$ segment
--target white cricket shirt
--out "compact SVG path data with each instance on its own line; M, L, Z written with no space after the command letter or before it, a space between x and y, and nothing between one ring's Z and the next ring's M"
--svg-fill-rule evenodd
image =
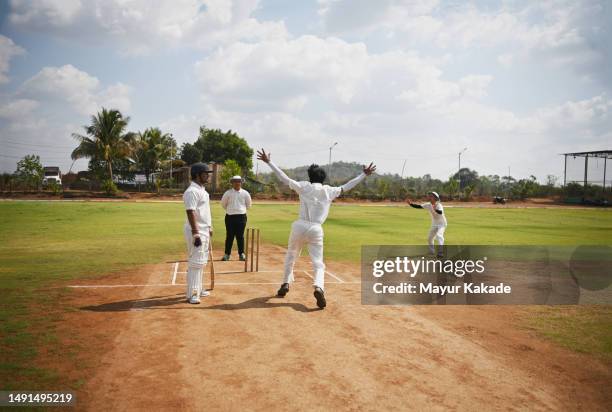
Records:
M199 185L198 183L192 182L188 188L184 191L183 198L186 211L187 210L191 210L195 211L195 217L196 223L200 232L203 232L205 228L212 228L212 221L210 209L210 198L204 187ZM188 218L185 224L189 225Z
M247 213L247 209L251 207L252 203L251 197L248 191L241 189L237 191L235 189L231 188L224 193L221 202L222 207L225 209L228 215L241 215Z
M436 202L435 207L430 203L428 202L421 205L423 209L427 210L431 216L432 220L432 226L440 227L443 226L447 226L447 222L442 204L440 202ZM435 210L442 211L442 214L437 213Z
M270 161L269 165L278 177L293 190L299 194L300 204L299 219L312 223L323 224L328 216L330 207L334 199L341 195L343 191L347 191L354 187L367 176L363 173L339 188L306 181L296 181L291 179L281 170Z

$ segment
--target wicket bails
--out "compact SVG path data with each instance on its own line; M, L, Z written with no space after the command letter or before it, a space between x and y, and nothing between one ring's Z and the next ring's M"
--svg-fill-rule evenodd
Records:
M257 228L247 228L246 231L245 248L246 256L244 270L245 272L249 271L251 272L259 270L259 257L260 235L260 230ZM248 270L249 262L250 259L250 270ZM255 261L255 267L254 264L254 259Z

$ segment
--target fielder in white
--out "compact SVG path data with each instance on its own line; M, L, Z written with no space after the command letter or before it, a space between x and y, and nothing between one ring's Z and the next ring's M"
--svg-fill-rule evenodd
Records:
M431 254L436 254L436 248L434 244L434 239L438 244L438 256L443 256L444 235L447 225L447 221L444 213L444 209L440 200L440 195L436 192L428 192L429 203L417 204L408 201L410 206L414 208L427 210L431 216L432 221L430 230L428 236L428 241L429 249Z
M187 243L188 259L188 264L186 297L191 304L200 304L200 296L208 296L209 292L202 287L203 281L203 270L208 261L210 237L213 231L210 207L210 198L204 187L209 178L210 171L207 165L202 163L193 164L190 171L192 182L183 194L183 198L187 216L187 220L184 226L184 235Z
M284 297L289 292L289 283L294 280L293 270L295 262L298 257L303 246L307 245L314 272L314 294L319 308L323 309L326 305L324 293L324 281L325 265L323 261L323 239L324 235L322 225L327 218L332 201L343 193L352 189L377 169L372 163L367 167L363 166L363 173L340 187L333 187L323 184L326 177L325 171L317 165L311 165L308 170L309 181L296 181L291 179L270 160L270 153L266 153L263 149L257 153L257 158L267 163L280 180L287 185L299 195L300 203L299 219L293 222L289 239L284 268L284 278L281 286L277 293L278 297Z

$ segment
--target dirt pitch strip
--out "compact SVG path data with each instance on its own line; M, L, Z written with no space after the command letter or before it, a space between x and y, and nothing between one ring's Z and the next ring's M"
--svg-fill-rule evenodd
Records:
M124 274L71 282L67 305L75 309L67 313L62 329L84 349L81 372L86 383L77 393L78 409L89 410L378 410L610 410L612 403L609 386L612 376L609 363L557 347L516 326L515 319L526 307L405 307L361 306L359 264L328 263L326 282L327 309L318 311L313 295L308 257L301 257L296 268L296 281L285 299L274 297L280 283L284 249L263 244L259 272L244 274L242 262L215 262L216 282L214 291L198 305L185 304L184 293L186 262L151 265Z

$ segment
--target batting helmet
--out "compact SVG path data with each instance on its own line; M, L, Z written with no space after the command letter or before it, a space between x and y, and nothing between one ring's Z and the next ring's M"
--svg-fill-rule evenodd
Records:
M206 164L202 163L196 163L192 165L190 170L191 178L194 179L202 173L212 173L212 172Z

